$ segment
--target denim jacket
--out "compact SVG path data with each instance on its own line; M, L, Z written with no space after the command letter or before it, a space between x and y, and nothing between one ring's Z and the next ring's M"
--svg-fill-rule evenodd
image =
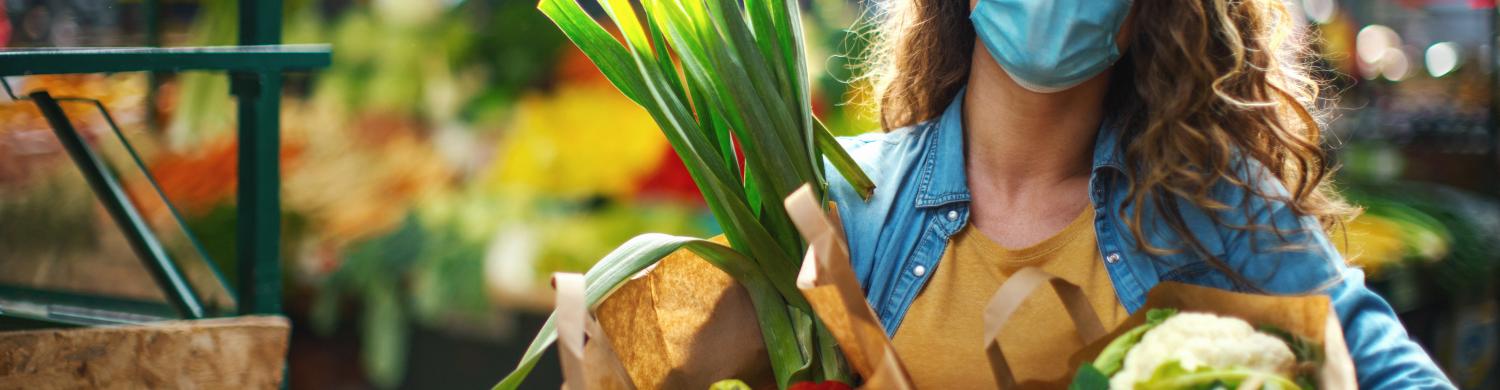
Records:
M971 198L966 179L961 113L963 95L961 91L941 117L902 129L839 140L877 185L874 196L862 201L839 175L829 175L829 194L836 203L848 240L853 266L868 299L890 336L894 336L912 303L937 268L951 236L969 223ZM1233 207L1228 210L1203 210L1183 201L1178 207L1188 229L1201 244L1263 292L1275 294L1329 294L1340 320L1354 361L1360 386L1367 389L1448 388L1453 387L1427 354L1411 340L1387 303L1365 286L1361 269L1348 267L1314 218L1296 215L1288 206L1225 184L1212 193L1223 204L1238 205L1249 196L1248 208ZM1187 250L1179 254L1153 256L1142 250L1120 216L1134 212L1126 198L1128 189L1119 143L1121 130L1106 120L1096 137L1089 189L1098 248L1119 300L1132 313L1143 305L1148 290L1161 281L1176 281L1231 290L1247 290ZM1181 248L1181 238L1149 210L1142 217L1142 231L1157 248ZM1285 194L1287 190L1260 165L1251 160L1240 174L1267 194ZM1274 226L1284 234L1231 226Z

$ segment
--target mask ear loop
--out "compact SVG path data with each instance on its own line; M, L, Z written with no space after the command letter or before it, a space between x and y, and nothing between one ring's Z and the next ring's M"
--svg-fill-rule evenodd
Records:
M122 144L157 196L162 199L178 228L182 230L192 246L219 283L224 286L228 286L226 280L196 236L189 228L177 208L167 196L136 150L126 138L108 109L97 99L74 97L55 97L54 100L61 102L77 102L86 103L94 106L106 122L118 141ZM0 76L0 86L11 100L16 102L33 100L27 96L18 96L11 87L7 78ZM238 300L232 291L226 290L228 297L232 303L237 305Z

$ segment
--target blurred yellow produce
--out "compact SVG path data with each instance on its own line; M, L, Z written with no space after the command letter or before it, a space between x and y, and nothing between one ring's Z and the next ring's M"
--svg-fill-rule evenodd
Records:
M668 144L647 113L608 85L586 84L567 84L548 92L533 92L521 98L516 107L513 119L485 179L487 189L502 192L506 189L523 189L542 194L574 199L598 195L613 198L625 198L632 194L641 178L651 173Z

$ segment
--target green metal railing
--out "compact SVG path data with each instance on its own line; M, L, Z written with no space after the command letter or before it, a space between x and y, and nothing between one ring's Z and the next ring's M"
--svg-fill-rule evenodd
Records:
M330 46L320 44L302 44L298 45L270 45L160 48L143 47L127 48L36 48L0 50L0 75L9 76L49 74L103 73L165 71L227 71L233 74L281 73L290 70L305 70L326 67L329 63Z
M239 309L241 313L271 314L280 312L282 286L279 255L280 245L280 158L279 112L282 84L282 71L268 70L231 72L231 93L238 97L239 143L239 169L237 242ZM240 0L239 5L239 45L269 45L281 43L281 34L283 13L281 0L260 1ZM327 67L330 57L325 50L319 67Z
M169 257L166 251L136 208L130 206L128 195L115 177L109 173L109 167L92 150L75 129L60 104L46 91L36 91L28 95L53 129L59 141L80 170L91 188L99 197L108 214L115 220L135 254L147 263L152 276L163 289L169 302L183 318L195 319L204 317L204 309L198 295Z
M0 50L0 77L51 74L141 72L215 71L228 73L238 109L238 171L236 239L237 282L234 294L239 314L275 314L281 312L280 215L280 138L279 113L283 72L319 69L328 66L332 58L329 45L280 45L281 0L241 0L239 6L239 46L183 48L64 48ZM121 228L135 253L144 261L172 307L184 318L200 318L205 315L202 303L141 218L114 177L73 128L57 101L66 99L50 95L47 91L32 91L27 98L39 108L112 217ZM154 4L148 4L147 11L157 10Z

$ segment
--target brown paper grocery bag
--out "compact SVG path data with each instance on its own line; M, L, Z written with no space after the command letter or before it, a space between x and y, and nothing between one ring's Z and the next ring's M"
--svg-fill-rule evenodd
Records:
M785 199L785 206L795 225L810 246L797 279L797 286L838 343L848 362L864 380L863 389L912 389L911 380L880 323L867 302L851 267L846 243L836 217L825 214L808 186L804 186Z
M1115 338L1146 321L1145 314L1152 308L1175 308L1181 311L1204 312L1240 318L1255 326L1272 325L1292 333L1310 342L1322 344L1324 348L1324 361L1319 374L1319 390L1357 389L1354 366L1346 345L1340 324L1328 297L1323 295L1279 296L1239 293L1214 288L1171 282L1162 282L1149 291L1146 303L1116 329L1073 355L1069 365L1075 370L1082 362L1091 361Z
M635 389L624 367L615 354L608 338L587 310L585 298L585 277L576 273L555 273L553 279L553 284L556 290L556 312L559 353L564 376L563 390L631 390Z
M687 250L680 250L664 258L658 264L625 283L596 306L594 313L636 387L643 389L704 389L716 381L732 378L743 380L753 388L775 388L775 383L752 303L743 287L727 274ZM712 239L724 243L723 237Z

